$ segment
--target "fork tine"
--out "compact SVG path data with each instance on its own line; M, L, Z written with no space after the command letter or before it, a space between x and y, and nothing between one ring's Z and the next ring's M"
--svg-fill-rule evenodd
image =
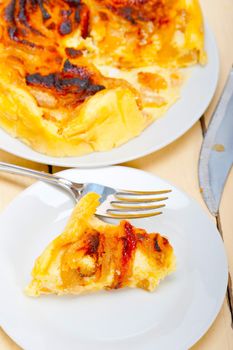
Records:
M168 197L151 198L129 198L131 199L124 197L120 196L116 193L115 195L114 193L114 197L119 200L123 202L126 202L131 204L136 203L147 203L163 201L168 199Z
M151 191L144 191L124 190L120 190L115 193L118 195L142 195L146 196L147 195L151 195L166 194L172 192L172 190L167 190Z
M124 213L129 212L144 212L152 210L149 208L139 208L141 207L133 208L132 207L129 209L124 209L122 208L118 210L116 209L109 209L107 210L113 212L117 212L121 213L120 212ZM165 204L162 205L158 206L157 205L157 209L165 207Z
M159 202L166 201L168 197L162 195L171 192L171 190L149 191L120 190L114 192L110 191L110 193L97 209L96 215L105 217L109 218L120 219L128 219L145 218L160 215L162 214L161 208L165 207L164 203L156 203Z
M110 203L114 209L115 208L116 208L129 211L130 210L134 211L135 210L146 210L157 209L161 208L165 206L165 204L156 205L134 205L137 203L133 202L132 204L135 204L133 205L128 205L129 201L128 203L126 202L117 201L113 201L111 202Z
M107 214L106 216L110 218L125 219L142 218L150 217L155 216L162 214L162 212L156 212L158 211L148 213L144 213L138 214L140 213L131 214L127 214L119 211L109 210L111 209L107 210Z

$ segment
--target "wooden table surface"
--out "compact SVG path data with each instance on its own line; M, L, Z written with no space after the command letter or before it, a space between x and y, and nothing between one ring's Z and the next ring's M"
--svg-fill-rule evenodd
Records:
M201 197L198 183L197 170L199 153L203 138L203 134L208 126L211 114L215 107L220 95L233 62L233 0L202 0L201 2L204 14L215 34L219 49L221 63L219 84L216 93L212 102L205 114L187 133L178 140L160 151L137 160L127 163L126 165L145 170L158 175L170 181L184 190L190 195L199 201L200 205L208 212ZM217 220L210 215L211 220L214 220L223 237L228 258L229 266L229 286L224 303L221 310L212 326L196 345L192 347L192 350L233 350L233 317L232 313L233 303L233 299L231 285L233 278L233 217L232 213L233 197L233 170L228 179L224 192L219 213ZM33 182L29 178L0 173L0 211L2 211L12 199ZM24 160L4 152L0 150L0 160L33 168L45 171L56 171L57 169L43 165ZM0 328L0 350L15 350L20 349Z

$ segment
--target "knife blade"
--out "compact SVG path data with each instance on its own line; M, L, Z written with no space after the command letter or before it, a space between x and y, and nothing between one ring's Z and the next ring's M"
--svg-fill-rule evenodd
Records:
M202 195L207 206L213 215L217 216L224 186L233 163L233 68L230 73L222 95L215 111L213 115L202 145L199 161L199 182Z

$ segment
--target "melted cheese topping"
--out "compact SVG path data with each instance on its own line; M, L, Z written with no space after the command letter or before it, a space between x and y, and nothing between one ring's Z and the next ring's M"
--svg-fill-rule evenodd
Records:
M142 67L153 64L157 64L168 67L176 67L185 66L199 62L205 63L206 58L203 46L204 38L202 16L198 0L162 0L136 1L102 1L85 1L89 4L92 15L91 36L93 39L93 45L97 47L97 52L95 49L89 53L97 64L109 64L124 68L130 68L140 66Z
M98 66L98 68L104 76L115 78L123 79L129 82L136 90L140 92L142 112L151 120L155 120L162 116L169 108L173 104L180 98L181 91L180 91L183 84L187 77L187 75L183 70L175 69L167 69L157 66L151 66L132 69L122 70L121 69L109 66Z

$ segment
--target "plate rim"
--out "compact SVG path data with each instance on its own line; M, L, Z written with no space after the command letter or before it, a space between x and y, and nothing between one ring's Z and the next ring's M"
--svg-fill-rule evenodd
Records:
M214 54L214 58L216 61L215 74L211 91L205 104L199 108L195 115L184 127L180 127L178 132L174 135L167 138L162 142L145 150L141 147L140 153L129 156L123 154L114 158L110 160L101 160L93 164L93 161L82 162L82 159L94 154L108 154L112 151L116 150L130 142L131 140L121 145L108 151L94 152L81 156L54 157L36 151L22 142L19 138L15 138L9 134L2 128L0 129L1 133L4 133L7 137L15 139L15 141L20 143L29 150L29 153L22 155L23 151L16 148L11 149L11 145L0 145L0 149L27 160L53 166L59 166L67 168L71 168L71 167L83 169L105 167L138 159L144 157L160 150L174 142L186 133L199 120L210 104L215 94L219 78L220 68L220 63L219 52L215 35L208 23L208 22L205 18L204 23L206 36L208 35ZM165 117L166 113L159 119L159 120ZM148 128L156 122L155 120ZM137 137L141 137L140 133ZM193 68L193 66L188 68Z
M224 264L225 276L222 277L224 281L222 285L221 299L220 296L215 306L205 323L206 323L205 327L195 335L191 336L186 344L182 345L182 349L186 349L191 347L195 345L207 332L214 322L218 315L223 305L227 289L228 281L228 261L226 251L223 240L217 228L211 220L209 216L205 210L201 206L199 202L189 194L171 182L157 175L143 170L121 165L115 165L113 166L103 167L103 169L113 168L125 168L131 171L131 170L142 173L163 181L167 184L173 186L177 191L181 193L193 204L200 210L211 226L215 229L216 233L216 237L222 249L222 257L224 260ZM17 196L15 198L0 214L0 225L2 217L9 210L11 210L11 206L17 199L17 201L21 199L29 192L41 184L41 181L38 181L28 187ZM14 335L15 332L11 332L6 324L5 325L3 319L0 312L0 325L6 334L17 344L23 348L24 344L21 341L20 336ZM80 171L80 168L70 168L55 173L58 175L62 175L70 171ZM91 171L91 169L81 169L81 171ZM102 170L100 168L96 170ZM119 348L120 350L120 343Z

